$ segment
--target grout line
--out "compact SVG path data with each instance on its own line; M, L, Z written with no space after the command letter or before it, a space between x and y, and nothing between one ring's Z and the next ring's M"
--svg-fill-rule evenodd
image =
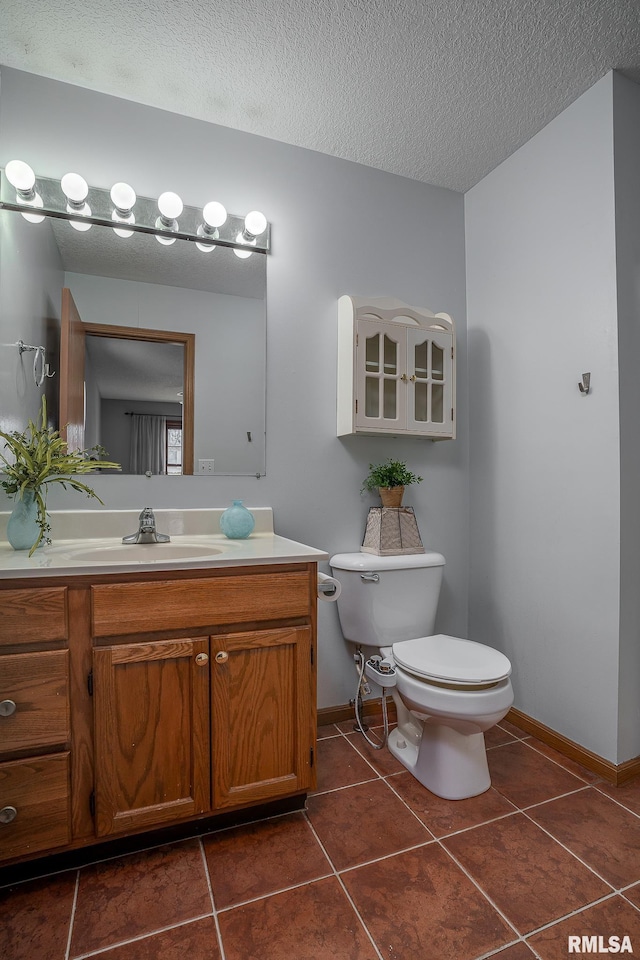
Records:
M554 764L566 773L590 785L592 784L579 775L570 770L558 761L551 757L547 756L544 752L540 750L533 744L522 741L530 749L536 752L538 755L543 757L550 762Z
M221 956L221 960L226 960L226 956L222 939L212 886L210 874L203 841L199 837L199 843L202 860L209 894L212 908L212 912L216 929L219 947Z
M226 913L241 907L265 900L277 895L285 893L304 887L308 886L316 882L332 877L335 873L331 863L329 861L328 866L328 872L320 875L310 880L303 881L283 888L272 890L265 894L259 895L218 909L218 914Z
M588 910L617 896L617 891L613 890L607 894L560 917L550 921L526 933L526 938L529 938L539 933L549 929L567 920L580 915Z
M133 937L129 939L112 943L107 946L94 951L76 956L73 960L86 960L90 958L96 957L120 947L149 939L159 934L175 929L187 926L200 920L209 918L212 914L205 914L187 920L168 925L146 933Z
M69 960L70 954L73 928L75 920L75 915L79 890L80 872L79 868L76 872L76 880L74 889L74 893L70 915L69 928L65 953L65 960Z
M629 807L625 806L621 801L612 796L608 793L600 788L599 784L595 784L590 785L595 789L604 797L610 800L619 806L627 812L640 819L640 814L637 813Z
M378 777L377 776L368 779L359 781L341 786L321 791L315 791L307 795L310 800L311 799L316 797L339 792L353 787L375 782ZM383 777L378 779L384 779Z
M608 880L594 867L589 864L563 842L556 837L546 828L533 819L526 811L521 811L527 820L537 827L554 841L587 869L611 888L615 893L618 889L615 884Z
M379 960L384 960L380 951L362 916L334 865L308 816L307 821L316 840L326 857L335 877L358 919L361 924L375 951Z

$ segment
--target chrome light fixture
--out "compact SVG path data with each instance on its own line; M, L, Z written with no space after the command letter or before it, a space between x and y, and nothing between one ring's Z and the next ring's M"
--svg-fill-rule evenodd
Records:
M94 224L110 227L119 238L130 238L137 234L153 235L162 245L171 246L178 240L190 242L201 252L209 253L219 246L231 248L242 260L256 253L267 254L270 250L270 227L263 213L253 210L244 217L228 214L223 204L217 201L208 202L203 208L184 206L181 198L174 192L164 192L156 201L151 198L138 196L130 185L121 181L114 183L110 190L93 187L78 173L67 173L60 181L36 176L28 163L13 159L6 166L0 179L0 209L15 210L32 223L40 223L47 218L69 221L75 230L87 230ZM13 192L7 188L7 183L13 187Z

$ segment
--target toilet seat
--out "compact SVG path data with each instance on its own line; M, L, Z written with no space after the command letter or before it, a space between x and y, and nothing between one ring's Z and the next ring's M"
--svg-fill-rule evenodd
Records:
M474 687L497 684L511 675L511 664L507 657L499 651L480 643L446 635L439 634L427 637L421 637L395 643L392 647L394 660L399 667L416 677L434 683L464 687Z

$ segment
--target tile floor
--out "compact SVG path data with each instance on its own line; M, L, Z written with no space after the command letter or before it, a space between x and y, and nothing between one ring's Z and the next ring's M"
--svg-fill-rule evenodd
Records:
M323 727L318 745L319 785L306 810L154 848L0 890L0 957L7 960L68 960L89 957L117 960L444 960L567 960L568 936L630 937L634 955L640 955L640 781L615 789L505 721L486 736L493 787L481 797L452 803L429 794L387 752L372 751L349 723Z

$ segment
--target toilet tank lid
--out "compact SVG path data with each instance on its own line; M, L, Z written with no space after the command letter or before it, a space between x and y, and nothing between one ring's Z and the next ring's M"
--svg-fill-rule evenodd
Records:
M431 551L420 554L382 556L359 552L355 553L343 553L334 555L329 562L332 569L336 570L359 571L372 571L410 569L439 566L445 566L445 560L444 555Z

